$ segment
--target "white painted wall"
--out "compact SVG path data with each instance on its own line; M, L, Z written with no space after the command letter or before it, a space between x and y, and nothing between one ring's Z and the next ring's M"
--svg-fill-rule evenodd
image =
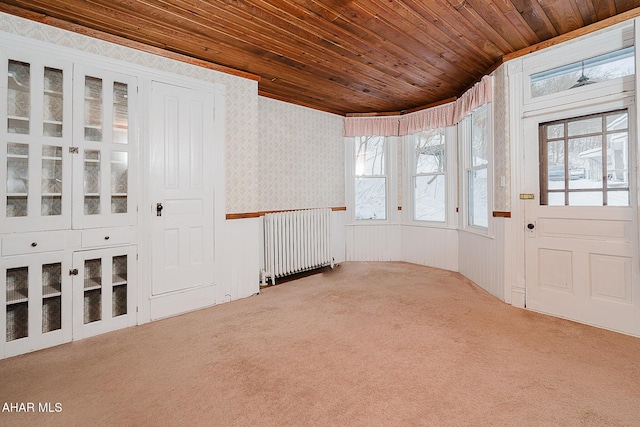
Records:
M398 224L385 224L359 225L346 225L346 261L400 261L402 256L401 239L401 226Z
M454 229L407 225L401 226L401 249L402 253L401 260L412 263L454 271L458 271L459 266L458 253L458 230Z
M346 231L347 211L334 211L331 216L332 220L331 228L332 236L332 252L335 263L340 263L346 261Z
M493 236L478 234L462 230L459 233L459 272L485 290L499 299L504 300L505 247L504 243L505 222L510 219L498 218L493 218Z
M217 252L218 258L217 263L219 267L220 277L216 302L225 302L250 296L259 293L260 267L261 269L262 218L249 218L243 219L225 220L219 230L222 235L221 242L221 250Z

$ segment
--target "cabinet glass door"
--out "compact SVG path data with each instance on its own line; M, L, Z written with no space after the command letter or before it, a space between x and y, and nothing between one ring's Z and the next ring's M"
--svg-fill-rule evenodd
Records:
M75 312L73 338L78 339L135 324L134 282L136 275L136 246L131 246L120 247L78 252L74 253L73 257L74 268L78 270L78 275L74 277L74 308Z
M71 117L72 86L71 81L71 66L56 59L43 56L31 57L24 53L10 52L2 60L2 72L6 77L6 92L2 92L6 105L6 125L0 128L0 153L4 167L0 169L0 196L0 215L3 220L0 225L0 231L39 231L69 228L71 224L71 165L69 157L69 149L72 138Z
M130 178L135 176L132 170L136 134L132 133L137 90L136 79L129 76L91 68L75 67L75 103L84 107L80 110L82 117L75 121L74 146L79 147L78 161L74 163L74 173L78 182L83 182L82 193L79 197L82 201L74 209L73 228L130 225L135 224L136 195L131 192Z
M4 332L4 348L5 356L9 356L70 341L72 336L71 322L72 298L70 277L67 272L71 265L71 256L60 252L53 252L1 259L0 273L6 286L0 297L3 314L0 318L0 324Z

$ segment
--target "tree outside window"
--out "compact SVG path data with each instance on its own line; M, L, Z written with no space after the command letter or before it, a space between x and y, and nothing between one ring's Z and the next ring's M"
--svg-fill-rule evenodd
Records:
M424 221L445 222L446 216L445 204L446 200L446 157L444 129L435 129L421 132L414 136L413 179L413 219L417 221Z
M387 189L386 142L384 137L379 136L357 137L355 143L355 220L385 220L387 216Z

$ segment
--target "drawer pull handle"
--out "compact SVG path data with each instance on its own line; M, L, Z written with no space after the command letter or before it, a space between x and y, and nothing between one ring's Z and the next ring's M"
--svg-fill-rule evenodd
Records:
M37 246L37 242L32 242L31 245L31 247L36 247Z
M109 240L110 238L110 236L106 236L105 235L104 240Z

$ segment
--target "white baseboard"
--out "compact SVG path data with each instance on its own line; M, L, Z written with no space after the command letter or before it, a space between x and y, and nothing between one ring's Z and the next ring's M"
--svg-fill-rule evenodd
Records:
M189 289L153 296L150 299L150 317L152 321L215 305L216 303L216 284L211 284Z
M511 292L511 305L520 308L525 308L526 299L525 295L525 290L524 288L516 287L512 287Z

